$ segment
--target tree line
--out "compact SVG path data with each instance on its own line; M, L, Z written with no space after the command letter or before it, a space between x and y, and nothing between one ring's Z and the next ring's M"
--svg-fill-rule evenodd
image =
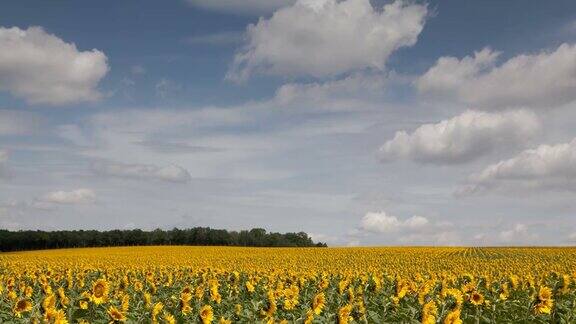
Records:
M327 247L325 243L315 243L305 232L293 233L269 233L260 228L238 231L229 231L222 229L214 229L207 227L194 227L196 228L164 230L158 229L151 231L145 231L140 229L99 231L95 230L49 231L16 231L0 230L0 251L15 251L62 248L129 246L168 245L218 246L282 247Z

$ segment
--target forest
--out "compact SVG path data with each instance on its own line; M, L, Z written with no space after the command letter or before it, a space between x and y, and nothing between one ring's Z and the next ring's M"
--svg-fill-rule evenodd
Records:
M283 247L327 247L325 243L314 243L306 232L290 233L282 233L268 232L264 229L256 228L250 230L232 231L221 229L214 229L207 227L197 227L186 229L180 229L176 228L169 230L156 229L152 231L145 231L140 229L99 231L95 230L49 231L32 230L20 231L0 230L0 252L15 251L66 248L91 247L134 246L161 245L219 246Z

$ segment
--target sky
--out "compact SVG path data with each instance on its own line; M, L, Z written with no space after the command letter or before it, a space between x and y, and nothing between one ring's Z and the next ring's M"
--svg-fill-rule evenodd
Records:
M574 245L576 235L576 3L569 1L509 0L466 1L296 0L140 0L83 2L72 1L5 0L0 6L0 229L145 229L204 226L237 230L259 227L278 232L303 231L332 246L383 245Z

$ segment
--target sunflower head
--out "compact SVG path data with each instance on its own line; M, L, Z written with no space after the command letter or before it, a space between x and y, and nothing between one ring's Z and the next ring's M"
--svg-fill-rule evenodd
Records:
M122 322L126 321L126 317L123 313L123 312L113 306L112 306L107 310L108 314L113 322Z
M471 303L476 306L481 305L484 303L484 299L483 295L476 291L471 294L470 299Z
M21 316L21 313L30 311L32 308L32 304L29 300L25 299L21 299L17 301L14 306L14 312L18 318L19 317Z
M455 308L457 309L452 310L446 317L444 321L445 324L461 324L463 323L460 317L461 316L461 312L460 308Z
M314 297L312 305L313 307L313 311L316 315L320 315L325 305L325 297L324 293L319 293Z
M94 282L92 289L92 300L93 300L95 304L101 304L105 302L107 298L109 291L109 286L108 282L104 279L98 279L98 280Z
M200 311L200 317L202 321L203 324L211 323L213 320L213 310L211 306L210 305L206 305L202 307Z
M550 299L546 300L544 300L534 306L534 309L537 314L550 314L553 307L553 301Z
M348 323L352 320L351 316L352 310L352 306L348 304L349 305L342 306L338 311L338 323L341 324L346 324Z
M539 292L538 297L540 301L551 300L552 300L552 296L553 294L551 289L543 286L543 287L540 288Z
M170 324L176 324L176 320L174 316L170 314L165 314L164 317L165 323Z
M47 296L43 299L42 306L45 312L51 309L54 309L56 304L56 299L54 295L52 294L51 294Z
M68 324L68 322L66 318L66 315L63 310L50 309L48 310L47 310L44 316L45 321L50 323L61 324Z
M155 319L160 313L164 307L164 306L161 302L157 302L153 307L152 312L152 318Z
M227 319L223 317L222 316L218 322L218 324L231 324L232 322L232 321Z

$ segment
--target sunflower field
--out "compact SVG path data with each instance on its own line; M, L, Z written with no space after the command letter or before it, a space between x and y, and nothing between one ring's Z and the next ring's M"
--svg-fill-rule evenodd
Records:
M267 248L195 247L163 246L51 250L0 254L0 323L321 323L576 323L576 248Z

